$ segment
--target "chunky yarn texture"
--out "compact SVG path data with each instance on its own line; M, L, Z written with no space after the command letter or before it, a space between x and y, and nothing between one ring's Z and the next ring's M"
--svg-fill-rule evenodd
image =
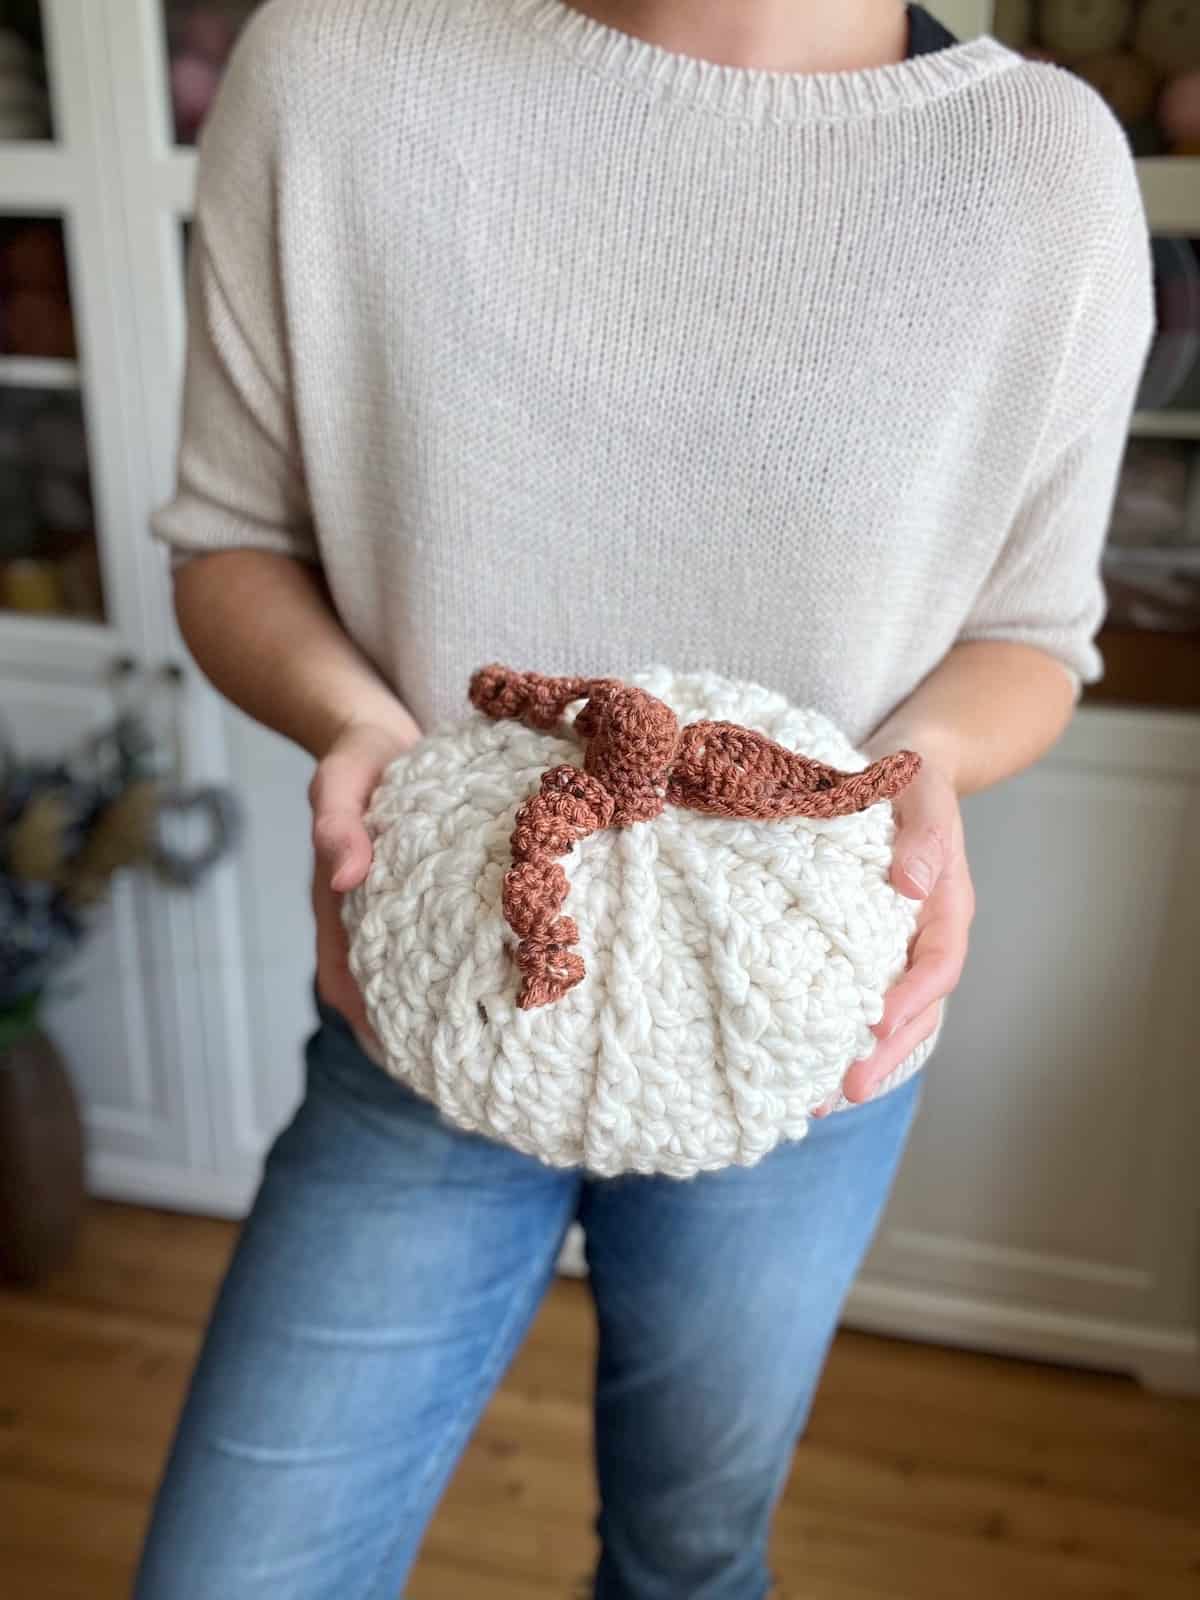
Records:
M560 860L587 975L544 1006L521 1007L516 936L505 915L504 888L518 816L550 768L581 765L584 745L567 715L548 729L477 713L434 730L388 769L367 813L375 857L367 881L344 902L352 968L383 1049L382 1065L460 1127L490 1136L555 1166L580 1166L598 1175L661 1173L681 1178L733 1164L753 1165L782 1140L804 1138L811 1111L838 1088L852 1061L871 1052L886 990L904 968L918 907L888 884L894 821L886 799L848 816L746 819L666 805L649 820L587 833ZM828 719L760 686L655 665L626 679L669 707L683 728L706 721L736 724L840 772L861 773L868 763ZM896 1068L875 1094L899 1085L928 1059L936 1034Z

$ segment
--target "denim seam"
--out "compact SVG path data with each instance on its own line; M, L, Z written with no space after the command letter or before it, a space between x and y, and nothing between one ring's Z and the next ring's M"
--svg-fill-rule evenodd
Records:
M530 1289L512 1308L499 1327L481 1371L479 1383L463 1401L453 1424L447 1431L440 1449L433 1452L424 1472L413 1485L404 1508L416 1501L420 1493L444 1466L448 1457L461 1449L470 1431L466 1424L474 1398L479 1392L490 1393L503 1366L502 1352L507 1338L513 1327L527 1311L531 1302L536 1303L539 1284L543 1293L551 1279L558 1250L550 1256L544 1271L532 1279ZM369 1600L389 1559L404 1536L403 1528L384 1550L371 1572L362 1594ZM559 1249L566 1230L565 1224L559 1237Z

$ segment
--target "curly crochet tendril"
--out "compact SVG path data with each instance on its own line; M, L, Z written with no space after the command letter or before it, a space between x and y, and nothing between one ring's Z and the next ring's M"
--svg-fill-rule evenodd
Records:
M519 806L511 841L513 863L505 875L502 901L505 918L519 939L515 958L523 980L517 1004L527 1010L557 1000L585 976L585 962L573 948L580 935L574 919L561 913L568 894L568 878L557 858L567 855L577 842L601 830L655 819L668 804L733 819L780 820L791 817L830 818L853 814L901 793L918 773L922 758L908 749L884 757L859 772L846 772L787 749L755 731L728 722L698 721L681 728L671 707L642 689L611 678L551 677L492 664L478 670L470 680L470 703L493 720L511 719L547 733L555 728L569 703L586 700L574 721L574 730L585 742L584 766L556 765L543 775L538 793Z

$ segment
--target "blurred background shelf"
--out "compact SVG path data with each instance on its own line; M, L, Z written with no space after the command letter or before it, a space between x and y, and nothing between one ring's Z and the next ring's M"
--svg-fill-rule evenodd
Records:
M1200 633L1180 633L1104 627L1098 642L1106 664L1103 681L1085 690L1083 704L1097 706L1110 705L1137 708L1150 704L1167 711L1200 712Z
M1171 156L1141 158L1137 164L1145 207L1156 227L1165 233L1193 234L1200 233L1200 159ZM1190 5L1195 6L1195 0L1189 0Z
M1188 546L1168 546L1126 547L1110 545L1105 555L1105 563L1114 571L1129 570L1141 567L1153 571L1176 571L1189 575L1200 575L1200 545Z
M71 390L79 388L82 383L78 361L56 358L18 357L0 355L0 388L5 386L51 390Z
M1168 409L1156 411L1138 411L1134 416L1130 432L1135 436L1200 440L1200 411L1183 410L1173 411Z

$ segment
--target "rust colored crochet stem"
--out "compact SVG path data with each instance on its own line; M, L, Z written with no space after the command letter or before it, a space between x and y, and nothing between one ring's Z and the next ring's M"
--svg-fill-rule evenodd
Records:
M573 700L586 700L573 725L586 744L583 767L561 764L544 773L538 793L520 806L512 838L513 864L505 875L502 900L505 917L519 939L516 958L523 979L517 1005L525 1010L555 1001L583 978L586 968L572 947L579 940L576 922L560 914L568 893L568 879L558 860L592 832L654 819L668 803L731 818L774 820L800 816L831 818L855 813L899 794L919 772L921 757L908 749L886 756L860 772L848 773L792 751L756 732L727 722L699 722L680 728L672 709L645 691L612 678L549 677L490 664L472 675L470 702L490 718L518 720L541 731L551 731Z

